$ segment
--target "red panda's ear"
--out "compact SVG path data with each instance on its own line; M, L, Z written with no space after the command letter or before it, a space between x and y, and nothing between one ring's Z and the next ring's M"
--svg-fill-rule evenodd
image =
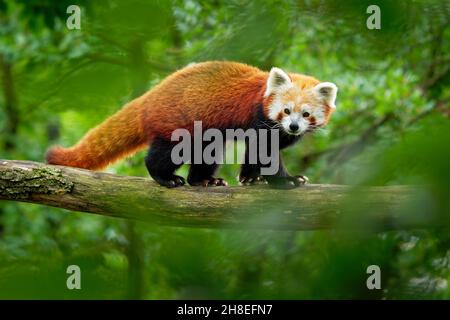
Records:
M332 108L336 108L335 103L336 98L338 89L336 85L334 83L328 82L324 82L317 84L314 88L314 93L321 99L325 102Z
M292 82L289 76L283 70L279 68L273 67L270 72L267 80L266 89L264 95L265 98L271 94L278 92L287 88L292 85Z

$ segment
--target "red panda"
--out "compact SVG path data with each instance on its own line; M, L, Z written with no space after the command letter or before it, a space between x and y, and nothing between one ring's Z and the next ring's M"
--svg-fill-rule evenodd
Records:
M46 158L48 163L96 170L104 168L115 161L150 145L152 145L146 158L146 166L151 176L160 184L169 187L175 187L185 184L184 178L173 174L180 165L173 164L169 156L173 146L171 135L175 129L183 128L192 132L194 121L202 121L203 129L214 128L222 130L228 128L240 128L245 129L266 126L278 127L282 133L280 144L281 148L291 145L307 132L325 126L335 108L337 88L333 83L319 81L312 77L294 73L289 74L278 68L272 68L270 72L265 72L255 67L240 63L222 61L214 61L193 64L173 73L149 91L125 105L122 109L91 130L75 145L69 148L54 146L47 151ZM265 178L269 183L280 184L298 185L306 182L302 176L293 177L288 174L280 161L279 172L272 177L261 177L257 165L242 165L240 176L240 182L249 183ZM226 185L225 181L213 177L218 165L192 164L187 181L192 185Z

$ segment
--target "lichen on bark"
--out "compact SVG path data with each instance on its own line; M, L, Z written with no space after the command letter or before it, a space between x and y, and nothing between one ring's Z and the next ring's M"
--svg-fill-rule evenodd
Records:
M26 199L35 194L47 194L59 195L71 192L74 184L68 179L64 177L60 169L44 167L31 168L21 167L17 167L7 170L0 170L0 196L16 199Z

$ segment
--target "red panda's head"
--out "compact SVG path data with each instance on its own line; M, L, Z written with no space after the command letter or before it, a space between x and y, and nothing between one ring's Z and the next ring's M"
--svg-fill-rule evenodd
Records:
M264 95L264 108L267 117L278 124L286 133L293 135L300 135L326 125L331 115L335 108L335 102L337 91L336 85L330 82L321 82L311 77L298 74L291 74L289 75L279 68L272 68L267 79L266 88Z

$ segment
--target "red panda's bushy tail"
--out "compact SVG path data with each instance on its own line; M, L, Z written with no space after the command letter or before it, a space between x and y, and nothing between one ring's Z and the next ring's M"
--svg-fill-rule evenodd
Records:
M96 170L103 169L111 163L117 160L135 152L144 147L149 143L149 138L145 133L142 123L143 111L142 107L138 102L138 100L134 100L119 111L91 130L75 145L69 148L65 148L58 146L54 146L47 151L46 157L47 163Z

